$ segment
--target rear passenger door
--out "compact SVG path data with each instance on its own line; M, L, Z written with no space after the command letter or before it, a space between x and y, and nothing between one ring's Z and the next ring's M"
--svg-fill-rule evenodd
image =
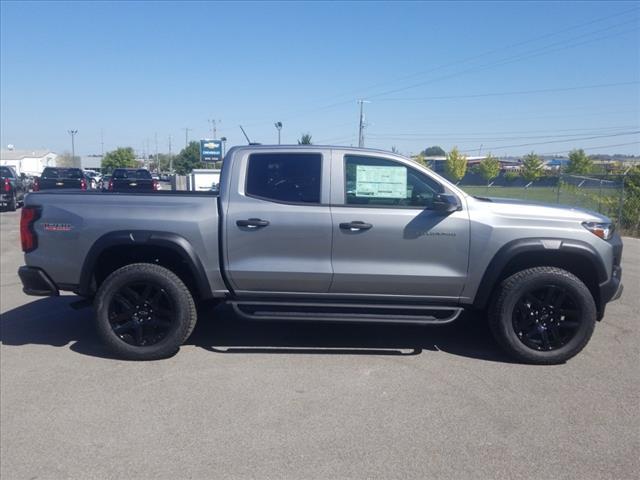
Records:
M328 293L332 277L331 256L332 229L331 214L329 204L330 152L317 149L307 151L296 149L289 152L280 150L276 154L266 150L248 151L234 161L227 206L225 232L228 278L238 294L301 293Z

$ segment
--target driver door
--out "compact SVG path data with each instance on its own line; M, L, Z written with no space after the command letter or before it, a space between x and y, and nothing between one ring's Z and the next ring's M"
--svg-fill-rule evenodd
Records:
M334 182L332 186L333 245L332 260L334 272L330 293L378 297L382 295L447 299L456 300L462 291L467 273L469 246L469 218L462 199L458 199L461 209L451 213L444 213L433 209L434 196L439 193L453 193L434 177L414 167L410 161L398 159L334 151Z

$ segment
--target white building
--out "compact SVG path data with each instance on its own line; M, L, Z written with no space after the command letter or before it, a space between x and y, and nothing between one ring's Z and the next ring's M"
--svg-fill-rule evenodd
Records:
M48 150L3 150L0 151L0 165L13 166L17 173L22 173L39 176L44 168L48 166L56 167L56 162L57 154Z

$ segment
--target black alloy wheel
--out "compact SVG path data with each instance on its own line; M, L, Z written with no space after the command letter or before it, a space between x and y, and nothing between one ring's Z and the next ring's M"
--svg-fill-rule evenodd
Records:
M133 346L147 346L156 344L166 337L176 323L176 308L165 290L159 285L152 283L133 283L123 285L113 296L109 308L109 322L114 333L123 341Z
M573 357L585 347L591 338L596 324L597 312L594 296L584 282L573 274L561 268L549 266L534 267L517 272L503 280L496 288L488 313L490 327L494 336L505 352L518 361L533 364L560 364Z
M540 351L550 351L559 349L573 339L580 327L581 312L577 302L568 290L558 285L546 285L540 288L536 288L524 293L516 304L513 312L512 321L514 330L522 343L532 349Z

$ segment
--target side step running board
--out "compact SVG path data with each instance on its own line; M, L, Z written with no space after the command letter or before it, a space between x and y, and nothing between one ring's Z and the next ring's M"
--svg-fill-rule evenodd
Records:
M231 301L230 304L238 316L247 320L284 320L307 321L356 322L404 324L445 324L455 321L463 310L461 307L443 306L405 305L381 305L375 304L291 302L251 301Z

